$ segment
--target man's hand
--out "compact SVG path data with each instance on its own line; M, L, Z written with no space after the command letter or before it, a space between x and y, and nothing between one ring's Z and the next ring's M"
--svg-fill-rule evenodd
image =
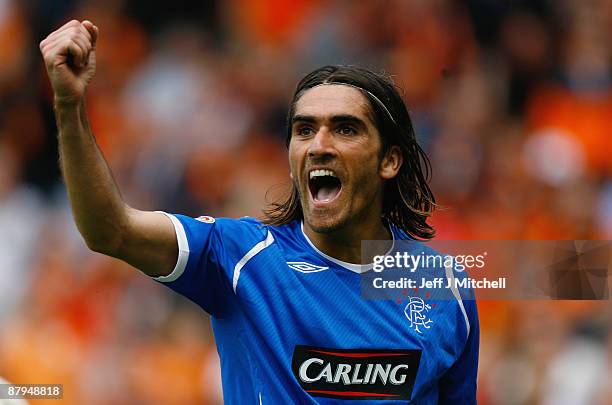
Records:
M95 73L96 58L95 51L98 29L93 23L87 20L80 22L73 19L51 34L40 43L40 49L44 59L48 75L54 92L55 100L59 102L72 103L78 102L83 98L87 87Z

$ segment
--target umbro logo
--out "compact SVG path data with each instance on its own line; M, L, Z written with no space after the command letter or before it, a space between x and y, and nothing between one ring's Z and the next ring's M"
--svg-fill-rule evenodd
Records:
M313 264L305 262L287 262L287 265L294 270L304 273L310 273L323 271L329 269L329 267L313 265Z

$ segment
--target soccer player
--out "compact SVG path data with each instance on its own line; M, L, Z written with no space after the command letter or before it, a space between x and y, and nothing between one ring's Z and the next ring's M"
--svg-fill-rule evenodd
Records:
M221 363L225 402L232 404L446 403L475 404L479 336L476 304L456 293L453 299L436 302L412 292L400 306L395 300L364 300L360 294L360 274L373 268L361 259L361 240L411 240L432 238L434 231L426 221L435 203L427 183L428 161L415 139L407 109L392 83L385 77L358 67L328 66L308 74L298 85L289 111L287 142L293 188L289 200L272 205L263 221L251 218L229 219L204 216L197 218L136 210L124 203L88 125L84 96L95 71L95 47L99 29L89 21L70 21L39 44L53 89L62 169L77 227L92 250L123 260L193 301L210 314Z

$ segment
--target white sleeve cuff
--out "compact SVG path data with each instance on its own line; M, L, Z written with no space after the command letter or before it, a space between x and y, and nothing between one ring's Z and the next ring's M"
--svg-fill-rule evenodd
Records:
M166 276L152 277L156 280L165 283L177 280L183 273L187 265L189 254L189 246L184 228L181 222L174 216L162 211L157 211L167 216L171 220L174 227L178 245L178 257L177 262L172 272Z

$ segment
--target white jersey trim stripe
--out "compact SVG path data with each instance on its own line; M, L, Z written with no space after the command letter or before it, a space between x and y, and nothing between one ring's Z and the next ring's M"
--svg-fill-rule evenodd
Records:
M178 255L177 262L172 272L166 276L152 277L156 280L165 283L177 280L184 272L187 264L190 251L185 231L181 222L173 215L160 211L155 211L165 215L171 220L174 227L178 245Z
M470 330L470 325L468 317L460 294L454 281L454 275L452 267L448 266L445 266L446 277L450 280L450 288L454 296L457 300L464 317L466 323L467 331L467 335L469 338Z
M246 253L234 267L233 278L233 290L235 294L241 270L247 263L247 262L264 249L271 245L274 241L274 237L270 231L268 231L266 239L258 243Z

